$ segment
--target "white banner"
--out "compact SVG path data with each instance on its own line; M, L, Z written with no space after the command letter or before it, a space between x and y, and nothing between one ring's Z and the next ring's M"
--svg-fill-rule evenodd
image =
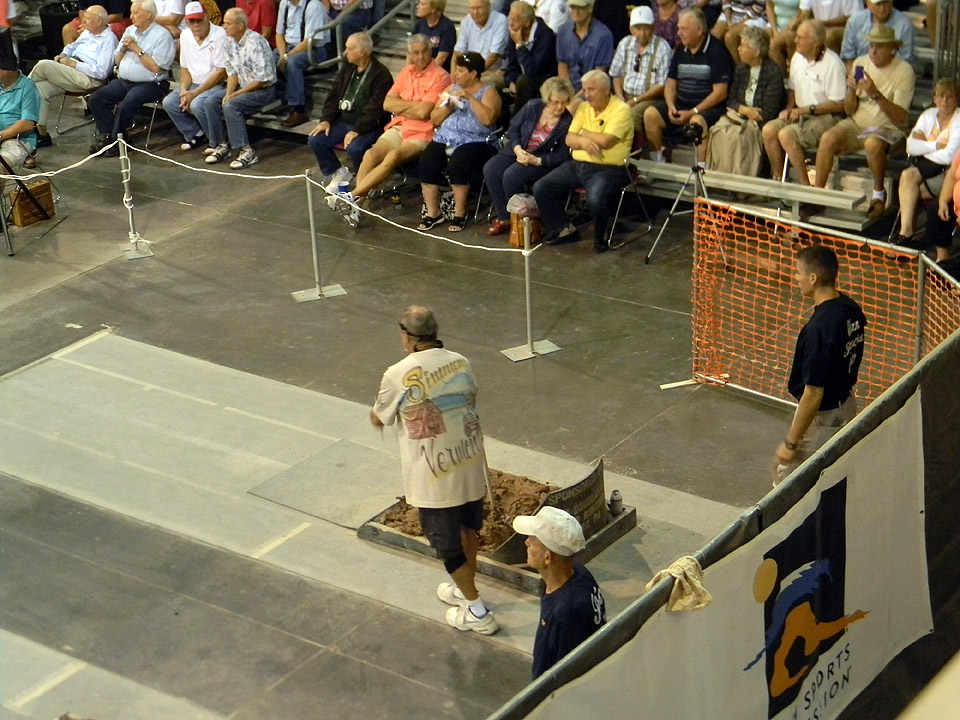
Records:
M932 629L924 539L922 434L919 390L902 408L823 473L816 487L778 522L705 572L704 584L714 597L713 604L698 612L656 613L629 643L584 676L556 691L527 717L581 720L585 712L600 718L703 720L832 720L865 687L899 651Z

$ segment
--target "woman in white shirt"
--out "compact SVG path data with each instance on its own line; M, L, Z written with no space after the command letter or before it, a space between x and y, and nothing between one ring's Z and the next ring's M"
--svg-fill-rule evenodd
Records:
M957 84L954 80L945 78L938 81L934 89L934 107L927 109L921 114L907 140L906 148L910 166L901 173L899 184L899 199L901 211L901 227L896 242L900 244L909 244L914 234L915 213L922 185L926 186L928 192L935 198L937 194L926 184L929 179L944 175L960 145L960 111L958 107L958 95Z

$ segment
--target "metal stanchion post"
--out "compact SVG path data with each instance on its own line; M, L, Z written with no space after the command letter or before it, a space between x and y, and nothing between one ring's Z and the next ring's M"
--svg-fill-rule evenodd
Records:
M308 289L291 293L294 299L299 303L317 300L323 297L332 297L347 294L340 284L321 286L321 279L319 267L318 248L318 243L315 225L312 184L307 170L304 174L306 186L307 200L315 281L315 287Z
M131 166L127 147L122 133L118 136L120 159L121 177L124 188L123 203L127 209L130 227L127 244L118 244L126 260L138 259L153 256L149 243L140 236L136 229L133 208L133 198L130 190Z
M532 320L532 291L530 266L531 246L531 217L523 217L524 235L524 262L527 344L506 349L501 351L506 357L515 362L532 358L538 354L543 355L558 351L561 348L549 340L533 341Z

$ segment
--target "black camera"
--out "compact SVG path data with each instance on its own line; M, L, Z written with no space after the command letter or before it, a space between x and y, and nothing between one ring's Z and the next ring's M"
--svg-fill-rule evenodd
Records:
M682 141L697 146L702 143L703 137L703 128L699 123L691 122L682 127L680 134Z

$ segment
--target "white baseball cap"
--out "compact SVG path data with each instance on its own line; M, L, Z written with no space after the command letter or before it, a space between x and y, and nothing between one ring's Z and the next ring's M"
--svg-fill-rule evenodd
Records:
M654 18L651 8L647 6L637 6L631 11L630 20L630 26L639 25L654 25Z
M193 1L187 3L184 9L184 17L187 19L198 19L204 17L205 13L204 6L199 2Z
M568 557L583 549L586 545L581 525L574 517L565 511L554 507L544 506L533 516L525 515L516 517L513 521L513 529L521 535L534 536L549 550L559 555Z

